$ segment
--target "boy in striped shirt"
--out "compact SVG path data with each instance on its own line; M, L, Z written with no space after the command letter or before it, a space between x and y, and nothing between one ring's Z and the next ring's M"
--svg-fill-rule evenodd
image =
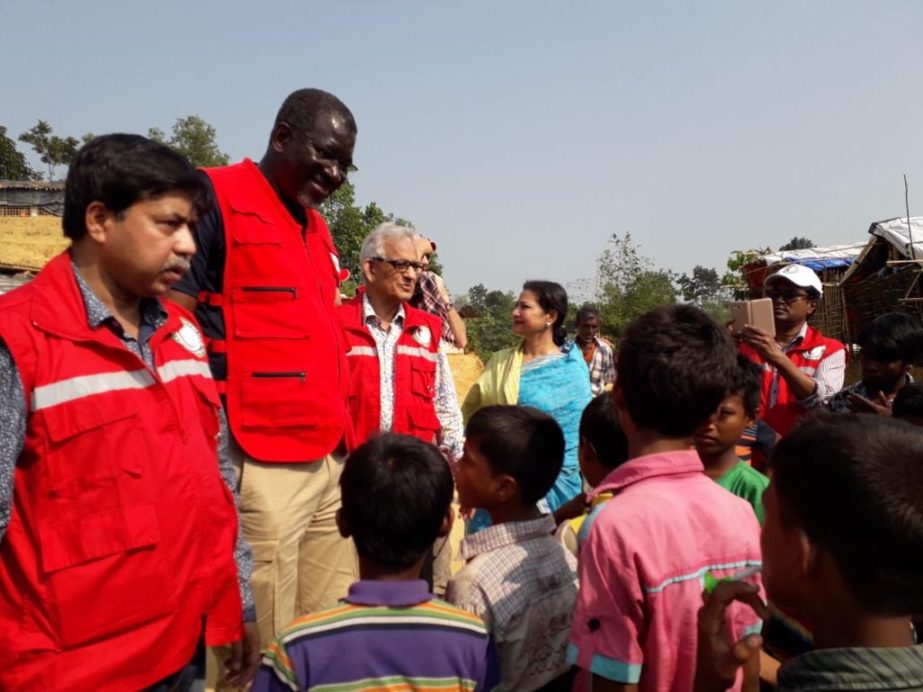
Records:
M452 472L437 449L412 437L386 434L370 441L352 453L341 476L342 506L337 519L342 535L354 539L359 557L360 580L352 585L347 596L334 608L294 620L267 649L252 688L254 692L321 689L330 691L433 689L446 690L492 690L500 677L496 651L482 620L433 597L420 575L423 562L436 537L448 535L454 517L450 507L453 491Z

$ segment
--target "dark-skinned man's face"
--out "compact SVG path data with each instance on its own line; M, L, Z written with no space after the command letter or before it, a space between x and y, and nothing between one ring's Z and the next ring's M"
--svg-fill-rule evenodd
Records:
M355 143L355 134L344 117L338 113L319 116L314 126L307 132L298 132L285 123L279 123L273 131L272 147L283 163L276 177L278 186L283 195L305 207L315 207L319 205L345 182L352 164L352 156Z

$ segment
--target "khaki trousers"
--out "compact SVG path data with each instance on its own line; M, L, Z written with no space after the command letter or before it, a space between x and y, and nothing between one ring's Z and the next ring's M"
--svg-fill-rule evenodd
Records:
M358 561L352 540L340 537L335 518L340 502L339 480L345 460L331 455L311 463L261 463L247 456L236 444L231 444L231 455L237 470L240 499L241 529L253 552L252 584L261 641L264 647L296 617L331 606L347 594L349 585L358 579Z

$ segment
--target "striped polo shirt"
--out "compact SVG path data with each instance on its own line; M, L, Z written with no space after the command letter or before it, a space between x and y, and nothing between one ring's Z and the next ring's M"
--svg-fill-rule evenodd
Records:
M499 680L499 666L495 648L481 619L433 597L423 580L406 581L358 581L351 586L348 595L337 607L297 619L273 641L264 653L262 664L252 687L253 692L283 690L321 690L328 692L375 690L492 690Z

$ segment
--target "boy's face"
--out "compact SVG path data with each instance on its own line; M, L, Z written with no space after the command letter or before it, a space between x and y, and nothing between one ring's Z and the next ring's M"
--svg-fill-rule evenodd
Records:
M752 424L753 420L746 412L742 398L736 394L731 394L723 400L716 411L696 432L694 438L695 447L702 458L716 458L735 445L748 425Z
M585 438L581 437L579 442L578 451L578 460L581 472L590 487L595 487L601 483L609 473L609 469L605 468L599 463L598 456L594 448Z
M468 437L465 442L463 455L457 463L455 470L455 478L460 506L467 508L489 508L495 503L496 485L495 475L486 458L481 454L479 446L476 440Z
M803 582L802 565L803 546L799 529L786 526L781 521L779 499L775 490L775 484L771 482L763 495L765 522L761 533L762 569L762 578L768 598L777 605L795 614L799 614L799 592L798 585Z
M907 369L905 362L899 359L893 359L884 354L877 354L869 350L863 349L860 356L862 372L862 380L866 387L875 395L879 391L890 392L901 377L904 377Z

